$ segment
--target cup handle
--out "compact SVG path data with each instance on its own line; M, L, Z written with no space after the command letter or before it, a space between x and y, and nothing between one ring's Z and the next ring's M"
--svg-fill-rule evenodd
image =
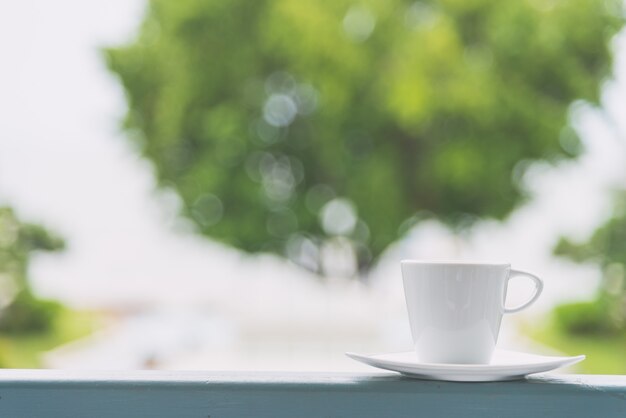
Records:
M534 275L527 272L511 269L509 276L507 280L507 288L508 286L508 281L517 276L524 276L529 278L533 280L535 284L535 290L533 294L529 300L517 306L512 308L508 308L504 307L504 313L513 313L518 312L524 309L536 301L542 292L543 288L543 281L538 277Z

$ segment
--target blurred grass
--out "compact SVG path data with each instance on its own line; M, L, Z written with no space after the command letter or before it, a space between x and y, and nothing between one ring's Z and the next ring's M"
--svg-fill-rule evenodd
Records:
M41 355L45 352L66 343L91 334L101 322L99 313L76 311L63 307L53 321L51 329L47 332L30 335L0 335L0 366L7 368L42 368Z
M523 332L534 340L568 355L576 355L585 354L587 359L577 365L577 369L580 373L603 374L626 374L626 333L601 335L601 334L590 335L566 333L553 318L543 326L538 327L527 324L522 328Z

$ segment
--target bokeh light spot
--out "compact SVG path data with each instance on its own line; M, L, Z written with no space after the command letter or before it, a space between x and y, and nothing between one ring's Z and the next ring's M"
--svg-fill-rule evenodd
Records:
M283 94L273 94L266 100L263 111L263 115L266 122L271 125L277 127L281 127L288 126L294 119L297 113L297 107L293 99L289 95Z
M222 219L223 213L223 205L221 199L215 195L210 193L207 193L198 198L194 203L191 212L192 216L198 223L204 227L212 226L218 223Z
M337 198L330 201L324 205L320 213L322 227L327 234L332 235L349 235L354 229L357 222L357 216L354 206L350 200L343 198Z
M297 105L297 109L298 113L304 115L308 115L312 113L316 110L318 103L318 93L316 89L309 84L299 84L296 89L294 95L295 101Z
M344 31L348 37L350 39L355 42L362 42L368 39L374 31L376 23L376 18L368 8L360 5L355 5L349 9L344 18L342 23Z
M319 270L320 254L318 246L310 239L305 236L298 234L293 234L287 242L286 250L287 256L292 262L313 272L317 272Z
M280 128L274 125L269 124L265 119L259 119L253 122L254 134L259 138L266 144L272 144L277 142L280 138Z
M283 71L278 71L271 74L266 80L265 85L265 89L268 95L276 94L280 94L291 95L296 88L296 82L293 76L287 72Z
M433 26L437 18L437 14L431 5L421 1L415 1L406 11L404 20L407 27L411 29L427 29Z
M259 162L259 168L265 193L270 200L279 201L287 201L292 195L297 182L292 171L290 157L283 155L279 155L275 156L270 153L264 153Z

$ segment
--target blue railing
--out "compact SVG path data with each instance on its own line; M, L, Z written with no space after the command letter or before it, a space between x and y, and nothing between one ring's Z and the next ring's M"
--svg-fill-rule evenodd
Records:
M626 417L626 376L574 375L543 375L520 381L492 383L457 383L413 380L394 374L345 374L241 373L142 371L130 372L79 372L44 370L0 370L0 418L71 418L75 417L156 418L166 417L187 418L270 417L482 417Z

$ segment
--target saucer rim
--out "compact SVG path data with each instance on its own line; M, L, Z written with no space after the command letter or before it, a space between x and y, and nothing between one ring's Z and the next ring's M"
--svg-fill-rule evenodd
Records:
M500 267L511 266L511 262L497 261L493 260L477 261L447 260L432 260L410 259L402 259L399 264L412 265L422 265L426 266L430 265L435 266L451 266L458 267L469 266L478 267L482 266L489 267Z
M424 363L417 361L411 362L383 359L379 356L386 356L413 353L410 349L405 351L367 354L363 354L352 352L344 352L346 356L354 360L363 362L374 367L379 367L371 364L371 362L383 362L387 365L401 367L417 367L422 370L427 371L440 371L444 370L448 371L464 373L487 372L513 372L518 371L523 372L534 366L558 368L564 367L575 364L586 359L586 355L583 354L575 356L551 356L511 350L496 350L500 352L544 357L548 360L538 363L525 363L505 365L500 364L496 365L486 364L463 364L441 363Z

